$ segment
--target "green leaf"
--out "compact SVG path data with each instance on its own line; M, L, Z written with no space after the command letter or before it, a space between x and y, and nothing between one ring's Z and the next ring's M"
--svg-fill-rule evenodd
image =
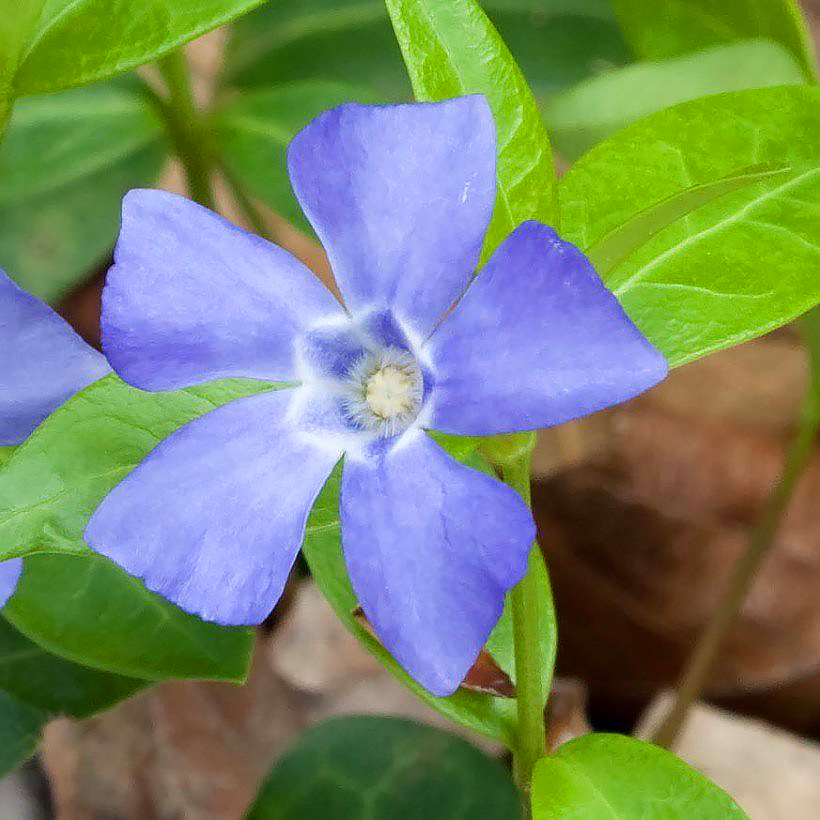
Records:
M51 654L25 637L0 616L0 690L10 694L21 702L52 715L66 715L76 718L83 718L107 708L133 694L144 686L146 682L94 670L74 664Z
M274 0L236 22L227 49L224 83L252 89L296 81L340 79L368 88L383 99L408 99L411 91L382 0L302 0L298 3ZM605 67L614 67L629 60L629 53L607 0L489 0L481 4L500 32L537 94L543 96L572 84Z
M397 820L461 820L483 817L495 820L521 820L520 799L507 771L500 763L487 757L466 741L450 733L398 718L357 716L334 719L306 731L272 769L248 815L248 820Z
M341 83L326 81L305 81L259 91L251 91L233 98L215 113L215 126L227 169L246 191L258 198L278 213L306 230L310 228L293 194L288 176L286 158L288 145L297 132L321 112L344 102L376 102L372 92Z
M750 38L766 38L782 44L800 63L807 79L811 80L815 74L814 55L797 0L733 0L729 2L716 2L712 0L656 0L649 14L645 0L613 0L613 5L627 37L640 57L646 59L660 59L677 56L712 45Z
M729 796L699 772L659 747L620 735L593 734L580 737L561 746L554 755L542 759L536 764L532 785L533 820L589 820L593 818L604 820L635 820L639 818L662 818L666 820L725 820L746 818L745 814Z
M41 10L44 0L0 0L0 55L0 139L2 139L12 108L13 101L12 86L16 69L22 52L30 38Z
M475 0L385 0L417 99L421 101L439 100L463 94L484 93L495 116L498 141L498 199L485 246L485 253L491 252L519 223L527 219L537 219L551 225L556 225L555 173L549 141L535 101L517 63Z
M4 614L19 631L51 652L73 662L120 675L153 680L176 678L202 678L240 682L244 681L252 646L252 631L247 629L223 627L184 612L144 587L142 583L102 557L87 551L86 555L38 554L25 559L23 575L14 594L5 607Z
M675 366L761 334L796 317L820 302L820 280L817 276L817 212L820 207L820 146L816 138L820 124L820 90L806 87L781 87L723 94L682 104L651 116L609 138L587 154L560 181L563 235L583 249L590 249L660 203L690 190L747 174L754 168L782 170L710 201L647 236L647 240L604 276L630 316Z
M420 698L449 718L476 731L510 745L513 737L515 714L515 706L512 700L461 690L446 698L434 697L409 677L384 648L356 619L353 614L358 602L349 581L342 551L339 517L339 482L342 468L337 467L318 498L308 522L303 552L315 581L342 622L385 667L392 674Z
M129 188L153 184L169 152L162 133L162 127L135 83L99 86L19 101L4 141L0 147L0 178L4 183L0 192L0 263L25 289L50 302L64 295L102 261L113 246L119 226L120 199Z
M24 576L4 614L26 636L54 653L85 665L138 678L199 677L238 680L244 676L251 640L249 630L221 627L187 614L147 590L143 585L89 550L82 539L85 524L104 496L154 448L157 443L183 424L228 401L274 387L264 382L229 381L174 392L148 393L125 386L113 373L77 394L51 415L15 453L0 475L0 560L29 555Z
M260 4L263 0L143 0L138 3L122 0L36 0L42 10L34 25L21 26L18 36L25 40L18 48L19 57L13 82L13 90L16 96L62 89L89 83L113 75L155 59L206 32L233 19ZM2 0L13 5L21 0Z
M639 63L609 72L588 80L552 100L545 109L545 116L555 148L566 158L574 159L600 141L619 129L656 111L689 100L722 92L803 83L804 75L794 57L779 44L766 40L752 40L717 46L692 54L656 62Z
M227 47L223 83L253 89L306 80L340 80L372 89L377 95L391 99L402 99L408 96L409 90L399 51L391 32L382 0L301 0L297 3L272 0L232 26L232 35Z
M616 68L630 61L631 56L608 0L491 0L480 3L523 72L539 103L543 103L554 94L604 70Z
M0 689L0 776L12 770L34 754L40 737L41 731L48 718L45 713L22 703Z
M157 141L163 127L147 104L137 85L114 84L110 83L21 101L15 108L12 125L0 150L0 178L4 179L0 193L0 206L6 206L32 196L45 194L94 174Z

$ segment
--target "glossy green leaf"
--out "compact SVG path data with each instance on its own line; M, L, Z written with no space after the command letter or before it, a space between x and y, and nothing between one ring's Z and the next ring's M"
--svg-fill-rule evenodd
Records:
M656 0L649 13L645 0L613 0L613 5L628 39L640 57L646 59L660 59L677 56L712 45L745 39L762 37L778 42L791 52L803 68L806 78L811 79L815 73L815 58L797 0L732 0L728 2L716 2L712 0Z
M26 638L6 620L0 616L0 689L31 707L55 715L66 715L76 718L83 718L107 708L133 694L147 684L142 681L90 669L72 663L52 654Z
M153 185L168 154L160 123L133 82L92 87L19 101L4 141L0 147L0 178L4 183L0 192L0 265L26 289L49 302L61 297L100 264L113 247L119 226L120 199L129 188Z
M542 103L556 93L602 71L615 68L630 62L631 56L608 0L490 0L481 4L522 70L538 101Z
M21 56L35 29L43 4L45 0L0 0L0 13L2 21L0 28L0 92L6 92L10 86Z
M536 764L532 785L533 820L636 820L640 818L664 820L741 820L747 816L729 796L699 772L663 749L635 739L619 735L593 734L580 737L563 745L551 756L542 759Z
M545 117L555 149L568 159L575 158L617 130L654 112L685 101L722 92L802 83L805 75L795 58L779 44L766 40L751 40L717 46L688 55L656 62L639 63L609 72L588 80L552 100L545 109Z
M781 171L702 205L649 236L647 240L604 277L640 329L660 348L674 366L759 335L796 317L820 301L820 279L817 275L817 213L820 208L820 90L806 87L782 87L724 94L686 103L653 115L611 137L588 153L562 179L560 189L563 234L581 248L589 249L670 197L760 168Z
M4 131L11 113L13 101L13 93L12 86L15 74L22 52L30 38L39 15L43 0L0 0L0 55L0 139L2 139Z
M22 703L0 689L0 776L14 769L35 753L42 729L48 718L45 713Z
M519 796L505 768L456 735L399 718L355 716L334 719L306 731L272 769L248 815L248 820L434 820L465 820L485 817L494 820L520 820L522 815Z
M343 80L373 90L381 99L407 99L412 94L382 0L301 0L297 3L273 0L235 23L227 51L224 84L255 88L303 80ZM604 68L624 64L630 56L607 0L488 0L481 4L518 61L537 94L543 96L574 83Z
M305 81L258 91L251 91L233 98L215 114L215 126L227 170L242 186L244 190L257 197L275 211L305 230L310 229L292 192L286 162L287 147L296 133L321 112L344 102L376 102L373 93L353 86L327 81Z
M229 400L273 387L261 382L228 382L164 393L148 393L127 387L112 374L77 394L48 418L14 454L0 476L0 559L49 553L28 560L24 576L4 613L22 633L56 654L88 666L139 678L190 677L242 679L250 650L250 631L221 627L185 613L144 588L142 584L87 549L81 537L88 518L110 489L143 459L158 442L186 422Z
M262 88L303 80L341 81L372 89L377 94L388 99L406 99L410 91L402 66L400 54L392 34L382 0L302 0L298 3L281 0L272 0L236 23L226 51L223 84L251 88Z
M498 196L494 215L487 237L485 252L490 252L521 222L527 219L537 219L551 225L556 225L555 173L549 141L537 106L517 63L475 0L385 0L417 99L421 101L440 100L463 94L484 93L492 109L496 124L498 144Z
M263 0L143 0L137 3L126 0L33 0L42 9L34 26L20 27L25 40L20 48L13 85L16 96L62 89L89 83L150 61L259 5ZM13 5L20 0L5 0Z
M33 196L45 194L93 175L150 145L160 138L162 126L136 85L106 84L56 94L44 95L20 102L16 105L11 127L0 150L0 177L4 181L0 193L0 206L6 206Z
M188 614L146 589L142 584L105 559L88 551L83 555L38 554L26 558L24 572L15 592L5 607L4 614L17 629L32 640L55 654L73 662L120 675L155 680L174 678L203 678L241 682L245 677L252 647L252 631L247 629L223 627Z
M310 516L302 550L317 585L341 621L382 664L385 668L422 700L456 722L508 744L511 742L515 715L515 705L513 701L463 690L445 698L434 697L410 678L387 651L352 615L358 603L349 581L342 551L341 532L339 521L339 480L342 471L338 466L317 499Z

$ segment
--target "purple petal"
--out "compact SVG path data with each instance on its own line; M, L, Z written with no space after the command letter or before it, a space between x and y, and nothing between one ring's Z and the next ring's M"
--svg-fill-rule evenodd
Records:
M495 167L496 147L493 117L484 96L468 96L440 103L375 106L347 104L323 113L291 141L288 158L291 181L298 200L327 251L338 284L350 311L392 308L425 336L462 292L476 266L496 194Z
M85 343L63 319L38 299L22 290L0 270L0 446L14 446L20 444L43 419L75 393L105 375L110 370L104 357Z
M223 624L257 624L266 618L280 596L303 537L307 516L317 495L341 453L302 434L293 421L292 405L298 394L298 389L265 393L232 402L192 422L165 440L107 496L90 520L85 535L88 544L185 610Z
M432 402L430 427L446 432L483 435L536 429L565 422L632 398L665 378L668 366L661 354L645 339L601 281L584 254L543 224L528 221L517 228L500 246L451 315L440 325L427 344L436 383Z
M4 606L13 593L22 572L23 564L22 559L13 559L0 563L0 609Z
M124 197L121 232L103 296L102 330L104 351L115 370L126 382L148 390L170 389L222 378L242 377L287 382L298 378L293 342L310 324L343 315L340 305L313 274L286 251L235 226L205 208L182 197L156 190L133 190Z
M406 438L381 458L368 461L345 459L341 493L341 516L344 551L352 585L379 638L411 676L435 695L449 695L459 686L501 615L505 594L524 575L535 530L530 512L515 491L490 477L456 463L422 432Z

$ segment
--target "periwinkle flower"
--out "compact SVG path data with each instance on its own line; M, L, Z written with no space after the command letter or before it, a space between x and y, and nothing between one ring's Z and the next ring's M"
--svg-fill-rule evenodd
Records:
M46 305L18 286L0 269L0 447L13 447L21 444L46 417L76 392L102 377L110 370L104 357L84 342L65 321ZM0 607L4 605L16 587L22 568L22 559L0 562Z
M224 624L257 624L266 617L279 597L302 540L310 508L334 466L344 456L340 500L342 542L350 581L378 636L411 676L436 695L455 691L501 614L505 593L523 577L534 532L532 516L515 491L486 475L455 462L424 430L481 435L535 429L573 419L629 398L664 378L666 362L632 324L581 253L541 223L525 222L503 243L471 284L496 196L494 123L485 98L473 95L441 103L382 106L344 105L320 115L293 140L287 157L293 189L329 256L344 307L294 257L183 198L156 191L133 191L125 197L121 233L103 297L102 342L111 365L126 382L149 391L166 390L235 376L297 385L234 401L187 425L164 441L106 498L89 523L86 535L89 544L184 609Z

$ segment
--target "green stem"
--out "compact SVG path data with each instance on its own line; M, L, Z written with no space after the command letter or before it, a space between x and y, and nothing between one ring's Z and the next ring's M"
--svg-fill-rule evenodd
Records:
M195 201L211 209L215 208L211 179L214 164L209 147L209 137L193 95L188 64L184 51L180 49L165 56L157 64L168 90L168 99L160 101L161 112L165 116L172 142L185 170L190 194Z
M220 163L220 170L248 224L256 234L270 241L272 238L266 221L262 213L244 189L239 181L225 163Z
M511 604L515 661L518 719L515 743L513 751L515 778L528 806L532 771L537 760L546 754L546 738L542 680L543 659L541 650L538 589L536 575L538 542L532 546L527 574L511 592ZM501 467L503 478L530 506L530 451L528 450L513 461Z
M804 403L795 438L791 445L780 477L772 492L744 551L739 557L722 595L691 655L679 680L674 705L652 737L652 742L667 748L672 746L680 733L690 708L702 693L716 657L775 538L797 482L811 457L820 425L820 396L811 387Z

